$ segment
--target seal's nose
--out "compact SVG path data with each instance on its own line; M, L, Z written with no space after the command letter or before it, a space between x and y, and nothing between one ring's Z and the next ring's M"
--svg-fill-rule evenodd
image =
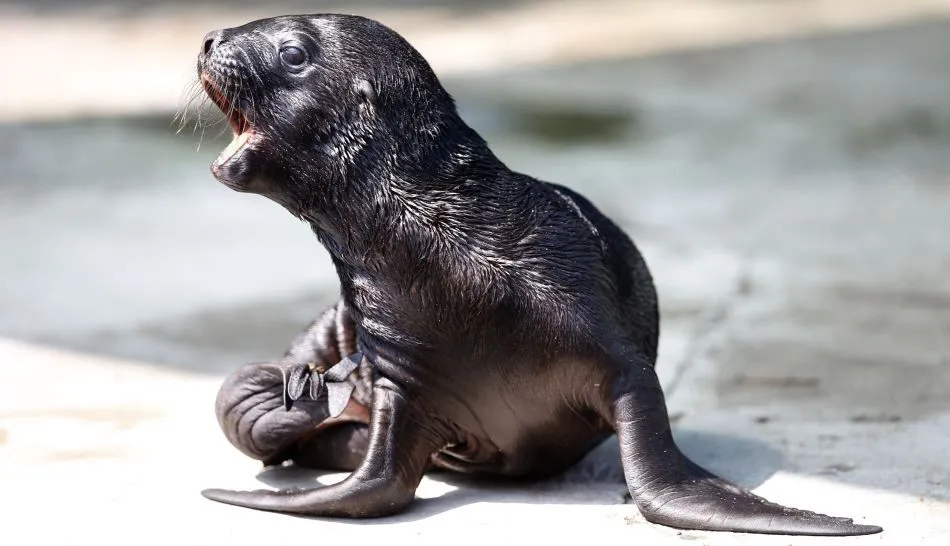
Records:
M220 42L223 36L223 31L221 30L210 31L204 38L202 51L204 55L208 55L212 50L215 45Z

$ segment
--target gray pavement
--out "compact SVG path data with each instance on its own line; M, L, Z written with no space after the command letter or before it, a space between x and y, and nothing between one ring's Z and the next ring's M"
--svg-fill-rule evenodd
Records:
M441 74L477 74L607 58L623 59L675 50L872 28L950 15L950 4L945 0L790 0L759 2L741 0L599 0L594 4L586 0L453 0L441 3L430 0L278 0L273 2L210 0L161 0L150 2L139 0L0 0L0 33L6 51L23 53L0 56L0 72L17 83L0 86L0 120L27 120L163 113L176 107L183 87L194 79L194 59L202 37L208 30L242 24L253 19L287 13L346 12L378 18L408 38Z
M469 119L512 167L576 187L616 219L637 239L659 282L663 318L660 366L679 441L701 463L775 500L884 526L885 534L835 543L946 544L950 535L950 247L943 241L950 228L950 84L950 20L934 19L873 30L649 56L449 77L445 81ZM660 544L689 540L707 544L815 544L829 541L673 531L646 524L626 499L614 440L608 442L566 477L530 486L473 483L440 474L426 479L414 510L393 520L358 523L308 520L240 510L203 501L196 493L206 486L261 487L340 479L282 470L265 472L226 445L213 420L211 404L220 376L244 361L272 357L337 290L328 259L305 227L262 198L235 194L213 182L206 168L224 141L175 134L167 116L0 126L0 159L5 165L0 194L0 402L0 513L15 515L4 523L4 536L32 536L37 543L183 543L291 543L357 536L433 542L464 535L531 540L621 540Z

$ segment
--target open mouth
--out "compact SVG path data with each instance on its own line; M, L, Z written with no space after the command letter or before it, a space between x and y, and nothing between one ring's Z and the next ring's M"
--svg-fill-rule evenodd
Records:
M228 97L210 75L203 72L200 77L201 82L208 95L218 108L226 115L233 134L233 139L218 157L215 163L220 165L226 162L239 152L250 140L254 135L253 126L241 110Z

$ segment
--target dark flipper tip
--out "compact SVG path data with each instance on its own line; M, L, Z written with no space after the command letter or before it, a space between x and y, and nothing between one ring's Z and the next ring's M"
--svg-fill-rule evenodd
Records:
M304 365L296 365L289 368L286 383L287 396L292 400L297 400L302 396L309 380L310 370L308 366Z
M872 525L852 524L852 532L848 534L853 536L862 535L868 535L875 534L883 532L883 527Z
M348 376L358 368L362 359L362 354L358 352L347 356L342 359L328 370L325 375L328 382L340 382L345 381Z
M220 493L224 490L211 488L212 489L205 489L201 491L201 495L206 498L210 500L216 500L220 497Z
M688 481L680 481L676 487L659 488L657 494L645 496L638 505L645 519L654 523L682 529L737 532L744 533L815 536L852 536L873 534L882 532L882 528L874 525L857 524L850 518L835 517L778 505L698 469L693 469L693 479Z
M206 489L200 492L206 498L213 501L236 506L260 510L273 511L289 511L285 506L287 497L294 494L297 490L289 490L277 491L263 490L243 491L220 489Z
M784 516L769 516L750 520L748 528L737 530L741 532L811 536L853 536L875 534L884 531L880 526L857 524L849 518L841 518L790 509L786 508Z
M354 388L352 385L344 383L331 383L327 385L328 393L328 410L330 417L337 417L342 414L348 404Z
M722 510L712 517L702 514L686 513L644 514L647 521L680 529L719 531L742 533L802 536L854 536L875 534L884 531L880 526L857 524L846 518L839 518L785 508L787 509L753 514L732 510Z
M207 499L227 504L241 505L240 500L241 497L247 494L247 492L229 490L212 488L213 489L206 489L201 491L201 495Z

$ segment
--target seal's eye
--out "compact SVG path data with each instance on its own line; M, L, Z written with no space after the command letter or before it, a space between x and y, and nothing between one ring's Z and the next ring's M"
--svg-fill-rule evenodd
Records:
M307 59L306 53L300 48L293 46L285 46L280 49L280 57L283 62L290 66L296 67L305 63Z

